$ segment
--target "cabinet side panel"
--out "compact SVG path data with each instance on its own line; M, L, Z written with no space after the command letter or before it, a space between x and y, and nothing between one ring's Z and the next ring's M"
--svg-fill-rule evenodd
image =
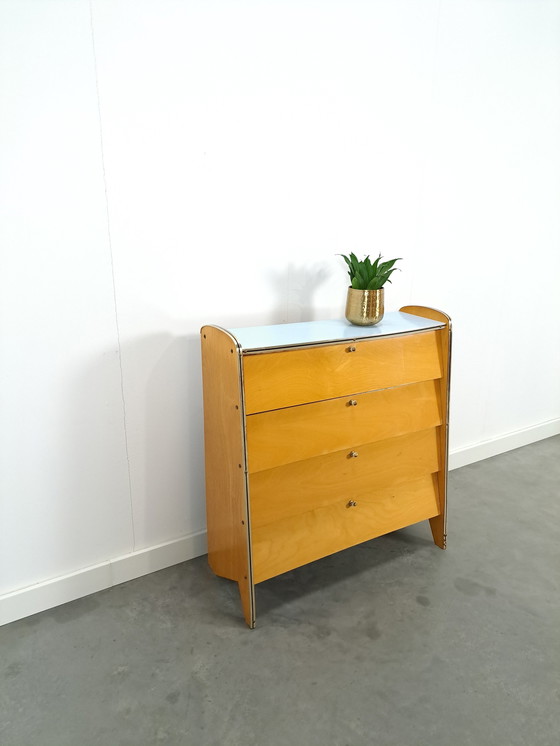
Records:
M203 380L206 493L209 564L216 574L241 582L249 577L249 556L247 526L247 506L245 481L243 423L238 349L235 340L225 332L215 327L206 326L201 329Z
M418 306L405 306L399 311L426 318L431 319L445 323L445 327L437 332L438 336L438 344L442 373L439 383L440 389L443 423L440 434L440 459L441 467L438 473L439 515L430 519L431 530L435 544L445 550L447 543L447 498L448 464L449 415L451 357L451 318L443 312L428 307Z

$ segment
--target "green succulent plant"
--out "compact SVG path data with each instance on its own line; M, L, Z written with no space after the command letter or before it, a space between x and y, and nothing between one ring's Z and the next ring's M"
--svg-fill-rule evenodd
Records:
M372 263L368 255L362 260L358 260L354 252L348 255L340 254L347 264L352 288L366 290L376 290L382 288L386 282L391 282L390 276L397 268L393 265L402 258L393 259L385 262L381 262L381 255Z

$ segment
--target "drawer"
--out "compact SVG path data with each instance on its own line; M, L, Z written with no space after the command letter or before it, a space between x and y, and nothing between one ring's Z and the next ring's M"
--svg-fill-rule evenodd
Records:
M298 515L340 501L371 499L379 491L411 481L438 471L439 466L438 451L439 428L432 428L427 430L360 446L355 452L357 457L350 456L348 450L338 451L314 458L254 473L249 476L249 487L251 511L251 525L253 529L284 518Z
M349 507L346 497L324 507L253 529L253 561L254 583L259 582L338 551L381 535L438 515L438 490L435 476L429 475L416 480L382 490L371 497L361 497L353 507Z
M251 473L343 449L352 449L362 444L376 441L437 426L442 422L440 400L440 387L432 380L419 383L336 399L249 415L246 419L246 426L248 450L248 468Z
M439 330L406 335L307 348L243 356L243 365L245 404L245 412L250 414L384 388L440 378L442 373L439 345Z

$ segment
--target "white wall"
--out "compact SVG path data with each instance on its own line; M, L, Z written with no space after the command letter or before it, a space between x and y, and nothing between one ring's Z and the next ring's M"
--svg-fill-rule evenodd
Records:
M396 0L323 2L118 0L4 0L0 5L0 156L2 273L0 615L6 621L204 551L204 509L201 390L198 330L201 324L244 325L341 316L347 282L338 252L350 250L403 257L402 270L387 291L388 309L414 302L442 308L454 317L454 352L451 448L460 463L560 431L560 218L560 2L537 0Z

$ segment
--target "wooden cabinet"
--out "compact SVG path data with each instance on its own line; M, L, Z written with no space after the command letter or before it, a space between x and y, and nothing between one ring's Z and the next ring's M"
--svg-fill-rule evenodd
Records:
M429 518L435 544L445 549L450 335L450 319L441 312L418 306L409 306L388 315L375 327L353 327L345 321L309 322L228 330L206 325L201 331L203 374L209 563L215 573L238 582L246 623L254 628L256 615L254 584L343 549Z

